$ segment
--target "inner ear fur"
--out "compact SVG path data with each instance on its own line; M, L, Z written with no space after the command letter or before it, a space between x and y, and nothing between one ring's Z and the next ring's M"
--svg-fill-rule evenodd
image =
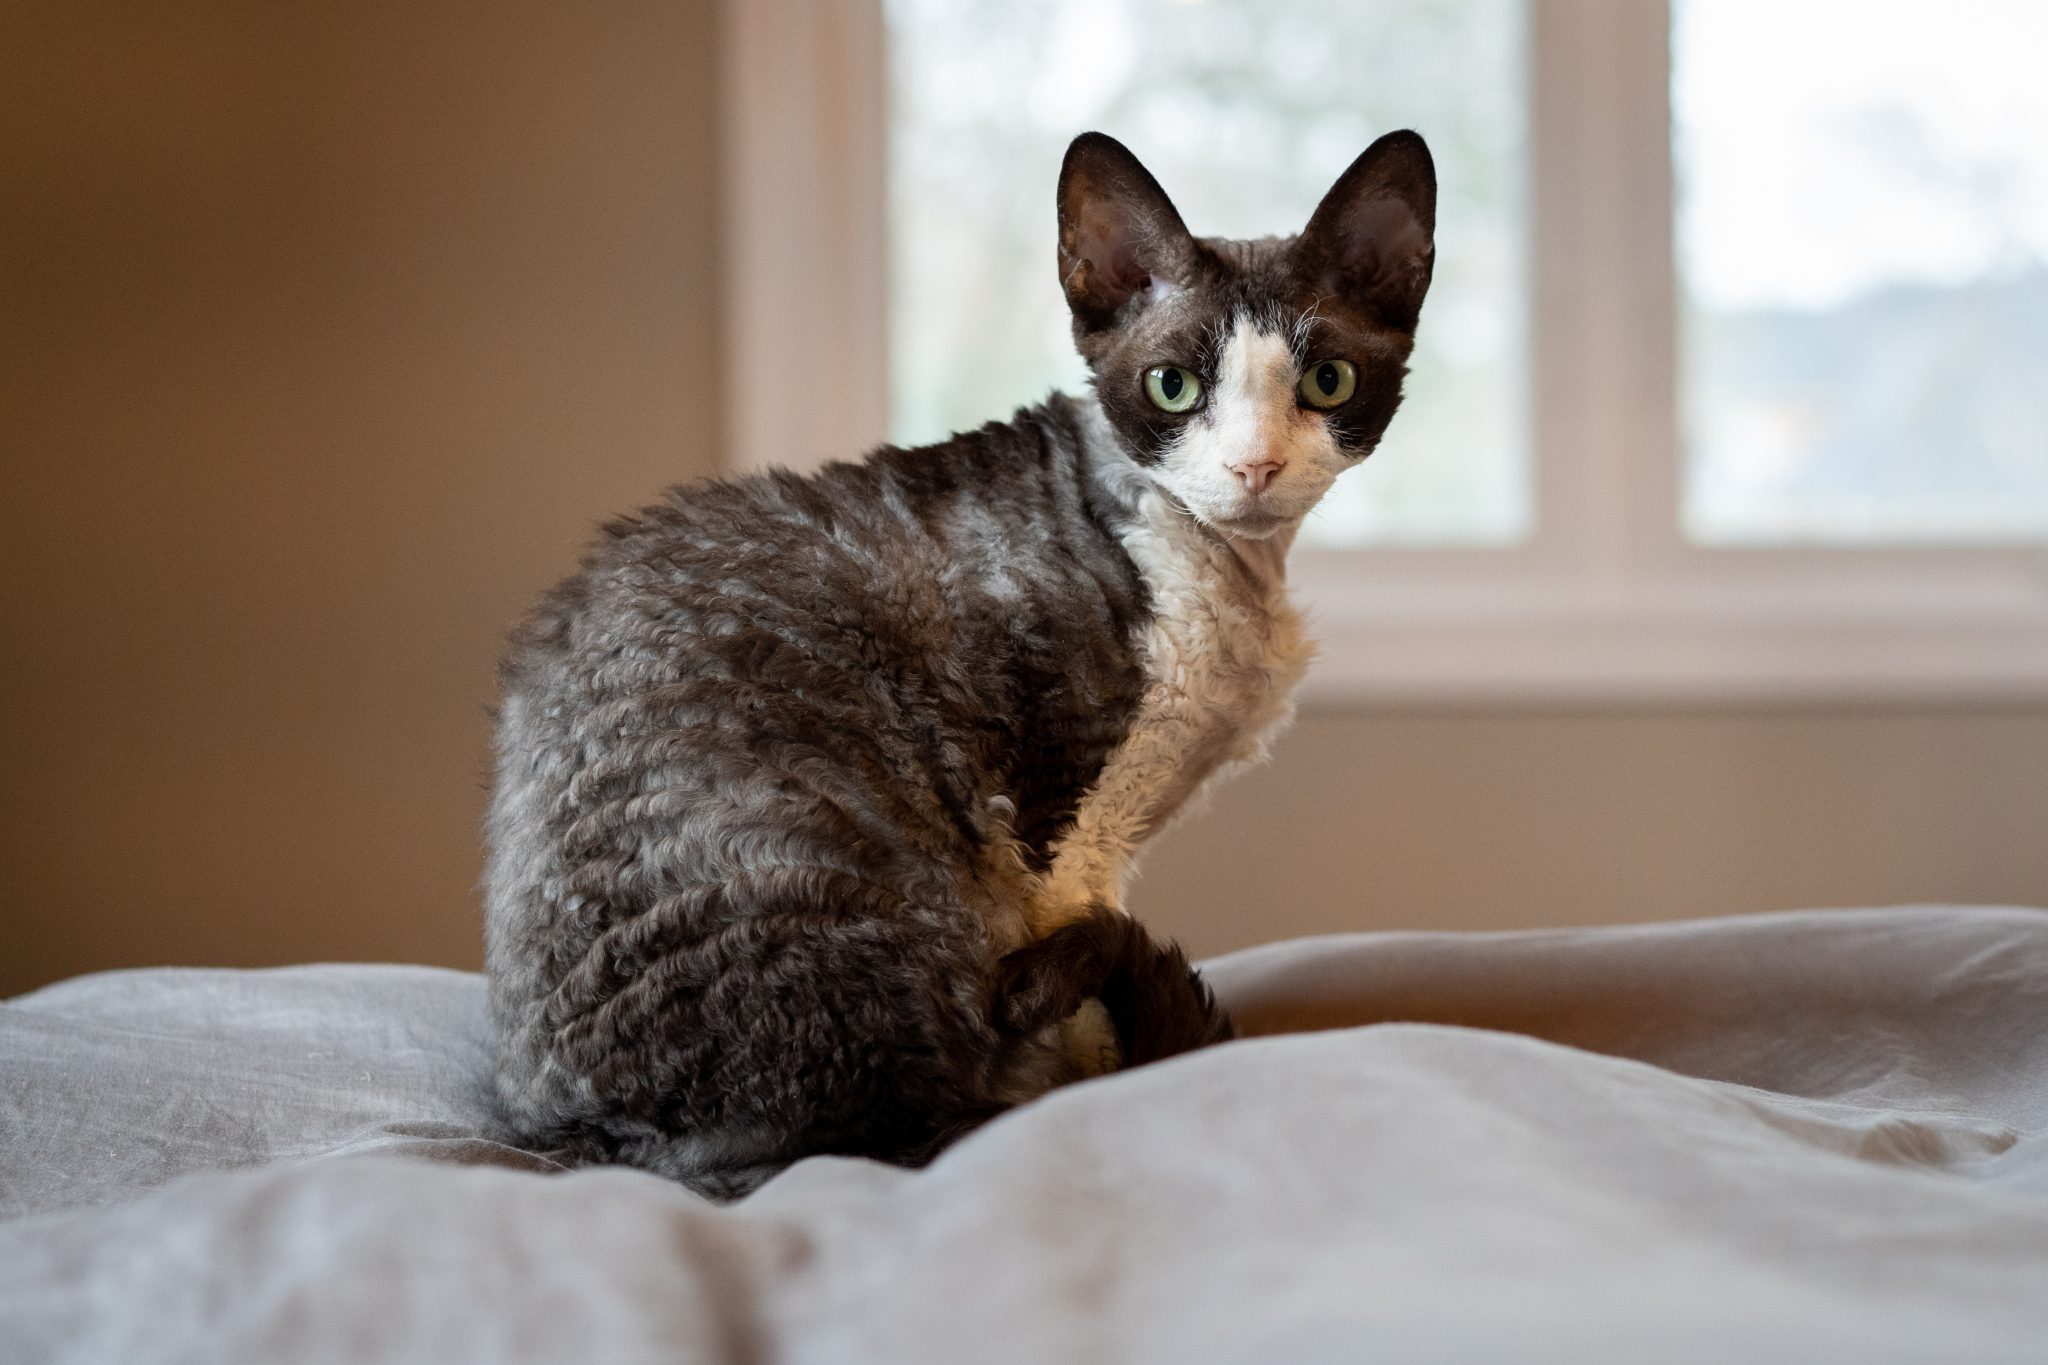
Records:
M1414 328L1432 276L1436 186L1433 159L1422 137L1405 129L1379 138L1352 163L1321 201L1295 247L1297 255L1318 288L1363 303L1388 324L1406 331Z
M1131 299L1145 295L1156 281L1179 285L1187 281L1194 254L1193 241L1176 209L1150 173L1122 143L1097 131L1077 136L1066 153L1058 183L1059 265L1062 286L1075 318L1087 329L1108 326Z

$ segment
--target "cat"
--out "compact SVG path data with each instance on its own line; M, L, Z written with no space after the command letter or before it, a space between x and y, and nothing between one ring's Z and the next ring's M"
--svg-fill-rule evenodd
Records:
M1311 648L1285 590L1284 559L1300 523L1337 476L1372 452L1395 413L1434 257L1435 167L1421 137L1402 131L1378 139L1339 178L1296 238L1196 239L1151 174L1114 138L1087 132L1070 144L1057 185L1059 274L1093 395L1048 400L931 448L880 448L861 462L677 487L659 504L608 525L576 574L547 595L512 636L503 662L485 878L487 965L501 1052L498 1091L525 1139L570 1160L632 1163L722 1198L745 1193L802 1156L835 1152L915 1166L987 1118L1062 1084L1229 1039L1231 1024L1176 946L1156 942L1121 906L1138 847L1220 773L1256 760L1286 721Z

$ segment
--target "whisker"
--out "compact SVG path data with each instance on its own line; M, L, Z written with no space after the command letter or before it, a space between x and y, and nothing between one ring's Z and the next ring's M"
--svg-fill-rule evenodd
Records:
M1321 296L1317 296L1297 318L1291 330L1290 344L1297 366L1306 366L1311 358L1307 350L1311 330L1321 319L1320 311Z

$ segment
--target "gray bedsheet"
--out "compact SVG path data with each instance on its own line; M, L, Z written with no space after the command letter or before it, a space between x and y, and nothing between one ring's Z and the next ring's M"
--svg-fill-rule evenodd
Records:
M618 1169L561 1174L508 1144L490 1108L480 981L464 974L398 966L116 973L70 981L0 1005L0 1358L81 1362L407 1360L914 1362L2048 1361L2048 913L1932 908L1788 915L1658 927L1495 936L1373 935L1283 943L1212 963L1213 979L1253 1039L1068 1090L1002 1118L917 1174L839 1158L804 1162L740 1205L719 1209L651 1176Z

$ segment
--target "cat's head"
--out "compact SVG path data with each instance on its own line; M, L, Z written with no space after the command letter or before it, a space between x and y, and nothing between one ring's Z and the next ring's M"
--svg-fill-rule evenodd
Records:
M1298 523L1340 474L1373 451L1398 406L1416 322L1432 273L1436 176L1429 150L1414 132L1382 136L1341 175L1298 236L1247 241L1194 238L1157 182L1124 146L1102 133L1083 133L1069 147L1059 181L1059 266L1079 350L1090 367L1103 412L1131 454L1163 489L1202 521L1229 535L1263 539Z

